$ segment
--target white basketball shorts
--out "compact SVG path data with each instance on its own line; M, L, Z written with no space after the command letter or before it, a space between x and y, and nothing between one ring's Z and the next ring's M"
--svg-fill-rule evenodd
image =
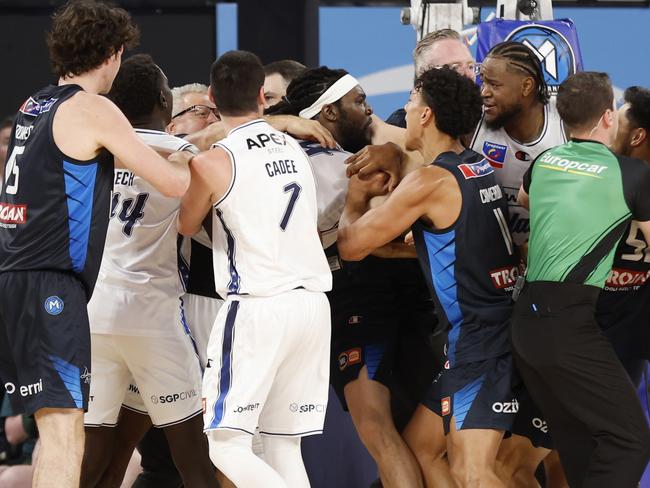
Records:
M211 334L208 349L208 365L204 371L203 394L205 398L204 430L225 429L244 431L252 435L258 425L261 435L306 436L322 432L328 396L330 340L331 331L329 301L324 293L297 289L270 297L233 296L227 299L219 313Z

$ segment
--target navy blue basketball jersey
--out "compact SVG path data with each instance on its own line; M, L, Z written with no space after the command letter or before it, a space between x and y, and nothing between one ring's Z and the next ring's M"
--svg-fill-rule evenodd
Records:
M436 304L441 326L448 329L448 358L450 366L496 357L510 351L508 325L512 310L511 294L519 271L519 256L508 229L508 212L507 201L497 181L490 163L474 151L466 150L460 154L449 152L441 154L432 164L445 169L456 177L462 196L462 206L456 222L447 229L435 229L420 218L412 227L418 257Z
M650 358L650 281L650 247L646 242L637 222L633 220L628 226L616 250L613 265L597 304L596 318L600 326L607 331L607 335L616 346L617 353L623 354L622 358L635 357ZM625 344L623 351L618 345Z
M54 116L59 105L83 88L76 85L51 86L41 90L27 100L20 108L13 127L0 195L0 272L30 270L56 270L73 272L84 284L89 298L92 293L102 256L109 216L113 174L113 156L105 150L91 161L80 161L63 154L54 142L52 127Z

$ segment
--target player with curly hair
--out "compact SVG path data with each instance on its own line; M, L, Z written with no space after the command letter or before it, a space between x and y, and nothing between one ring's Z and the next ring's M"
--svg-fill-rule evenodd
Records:
M69 2L55 13L48 41L53 70L60 80L28 98L19 109L12 131L0 200L0 281L3 292L0 299L0 376L16 413L35 414L41 445L34 476L33 487L78 488L84 445L83 412L87 409L91 374L90 341L87 307L98 275L108 225L115 158L167 196L180 198L189 185L188 155L175 154L173 163L160 156L138 138L127 119L111 101L101 95L109 91L120 66L122 51L136 43L139 33L126 11L93 1Z
M510 385L513 369L509 338L509 321L512 310L510 277L518 273L519 257L507 228L507 202L489 162L477 153L462 146L460 138L476 125L481 116L481 99L478 87L470 80L447 68L433 68L420 75L405 109L407 125L406 148L418 151L429 164L407 175L383 204L371 210L368 205L370 198L385 191L386 177L380 173L351 178L344 212L339 225L338 244L341 258L357 261L412 227L419 260L431 290L440 319L448 329L447 361L442 372L432 385L426 401L420 405L403 434L419 462L427 487L475 486L503 487L495 472L496 455L504 433L511 428L518 407ZM445 451L449 453L450 472L443 467Z

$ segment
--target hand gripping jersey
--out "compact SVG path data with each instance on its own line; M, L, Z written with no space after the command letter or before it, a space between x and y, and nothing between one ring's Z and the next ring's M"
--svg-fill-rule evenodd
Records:
M105 250L98 278L96 293L89 305L92 333L104 332L147 335L162 325L152 318L166 310L174 316L178 316L179 298L184 292L179 273L177 254L178 235L176 221L181 199L163 196L149 183L127 169L114 169L114 188ZM135 129L140 138L151 147L163 153L185 150L197 153L198 149L184 140L159 131ZM118 307L112 299L117 293L135 295L146 298L147 305L135 310L131 307Z
M522 143L515 140L508 135L504 128L494 130L487 127L482 118L471 142L471 149L484 155L494 168L497 180L505 192L510 212L510 218L509 225L515 244L520 245L527 241L530 228L528 211L516 203L518 191L522 183L523 176L533 160L544 151L551 148L566 143L566 137L561 119L557 111L555 99L553 96L545 108L544 126L541 133L537 139L528 143Z
M92 294L102 256L107 228L113 170L113 156L104 149L91 161L79 161L62 153L56 145L51 131L54 117L59 105L83 89L77 85L52 86L41 90L24 102L17 114L11 137L0 199L0 272L30 270L56 270L73 272L84 284L88 299Z
M315 177L317 189L318 215L318 229L321 237L322 247L326 249L336 242L337 231L340 218L344 209L348 186L345 161L352 154L339 148L333 149L324 148L320 144L307 141L300 141L300 145L309 157Z
M650 185L650 166L640 160L615 155L604 145L595 141L573 140L563 145L549 150L536 159L524 177L524 188L530 195L531 233L529 247L527 281L556 281L590 285L602 288L611 270L616 247L632 217L642 222L650 219L650 194L646 193Z
M418 257L440 314L441 321L448 323L448 359L451 366L497 357L510 351L508 325L512 310L511 292L519 272L519 257L507 227L508 209L505 196L496 180L495 172L489 162L473 151L465 150L461 155L449 151L440 155L433 164L451 172L457 180L462 196L462 206L457 221L448 229L435 229L420 219L412 227Z
M215 145L226 151L232 162L232 179L228 190L221 200L215 204L213 219L213 244L216 288L221 296L238 295L270 296L301 287L311 291L328 291L331 287L331 275L318 235L318 207L315 181L309 159L294 139L274 129L260 118L233 129L224 140Z

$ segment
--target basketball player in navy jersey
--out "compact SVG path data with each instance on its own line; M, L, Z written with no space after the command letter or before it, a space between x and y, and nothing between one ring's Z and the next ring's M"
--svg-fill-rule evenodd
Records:
M349 411L360 438L376 462L383 485L387 488L402 486L415 487L422 484L416 461L400 434L435 375L435 356L429 339L435 325L432 303L421 272L415 259L382 259L405 256L398 255L400 244L391 243L359 263L346 262L339 258L336 242L336 232L347 189L344 160L349 153L328 150L315 144L304 143L303 147L311 158L318 185L321 238L333 272L334 286L329 295L333 322L330 381L343 407ZM273 112L292 113L317 120L333 134L344 151L356 151L370 143L373 125L372 113L362 88L345 70L330 69L324 66L307 71L291 83L284 101L272 108Z
M90 377L90 337L86 305L92 294L100 263L107 229L113 177L113 155L165 194L180 197L189 185L188 156L177 155L175 164L170 163L140 141L124 116L114 104L100 94L108 92L120 65L122 51L136 42L138 33L128 14L123 10L88 1L67 3L54 16L48 44L52 66L60 81L35 93L21 106L13 129L0 200L0 374L16 412L34 413L39 430L41 447L34 476L34 487L74 488L78 486L84 442L83 413L87 407Z
M338 239L339 251L344 259L360 259L412 226L419 258L443 321L448 324L447 365L432 386L427 405L419 407L404 434L420 463L427 486L471 486L504 487L495 472L496 455L504 432L512 427L516 404L510 385L512 370L508 329L512 303L509 293L520 261L506 226L507 204L489 163L478 154L463 147L459 138L473 128L482 114L479 89L468 79L449 69L429 69L419 77L407 107L407 149L418 150L431 165L416 170L405 177L385 203L372 210L367 209L370 198L385 191L386 177L380 173L361 179L357 175L351 179L344 213L340 223ZM444 426L452 478L440 478L430 465ZM486 249L485 242L493 243Z

